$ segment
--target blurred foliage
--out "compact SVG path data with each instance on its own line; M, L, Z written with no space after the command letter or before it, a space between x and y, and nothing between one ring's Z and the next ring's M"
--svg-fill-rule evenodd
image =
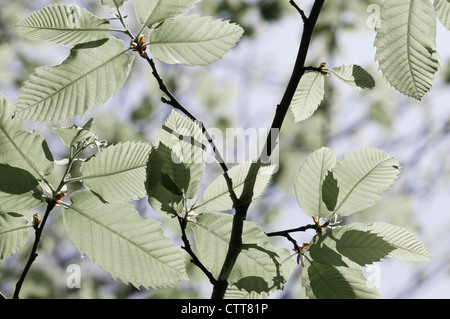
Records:
M279 168L273 183L264 196L251 205L250 218L273 231L276 224L293 226L311 222L303 217L293 195L293 182L301 162L310 152L325 145L334 149L338 155L367 144L399 155L405 171L415 169L414 174L405 176L394 186L393 193L372 209L362 214L351 216L357 221L384 220L413 230L418 228L412 217L416 197L447 185L450 163L445 160L450 117L449 112L437 117L430 105L433 101L405 106L411 101L399 95L386 85L374 64L365 66L376 77L377 87L371 92L347 91L332 81L327 81L325 100L313 117L299 124L294 123L290 110L282 128L279 149ZM160 73L174 94L194 114L205 122L206 127L214 127L222 131L230 127L269 127L276 105L280 100L292 69L281 69L276 58L261 43L270 43L271 39L265 39L267 30L274 29L280 37L289 30L277 29L284 20L292 21L291 26L301 32L301 19L288 0L204 0L196 7L199 13L231 20L245 28L245 39L225 59L210 67L194 68L158 65ZM209 297L211 287L201 288L198 282L206 279L196 267L189 266L189 275L192 280L174 288L158 290L138 290L113 280L75 250L64 233L61 215L54 212L43 236L38 257L25 282L21 298L186 298ZM110 144L133 139L151 141L170 111L169 107L161 103L161 95L145 61L136 62L130 77L121 92L95 111L73 121L80 126L91 116L96 116L94 130ZM0 0L0 92L12 101L17 97L18 89L35 67L42 65L54 65L63 61L68 53L68 49L46 44L27 42L18 37L13 26L35 10L58 1ZM362 31L370 37L375 34L367 25L367 6L378 1L360 0L326 1L315 32L307 64L317 65L323 61L338 64L348 63L340 59L352 48L344 47L341 40ZM10 297L28 256L33 236L20 253L0 263L0 292ZM66 288L67 266L72 263L82 265L82 289L70 289ZM39 129L50 141L50 146L59 160L67 155L47 123L30 126ZM176 225L172 228L171 221L155 215L144 199L135 204L142 215L162 219L167 234L179 239ZM100 0L61 1L78 4L100 16L111 13L100 6ZM417 132L401 133L398 128L403 122L418 117L424 120ZM302 295L298 280L296 278L280 296L294 298ZM441 60L442 70L438 82L440 86L450 84L450 64ZM435 156L433 165L427 165L426 150L441 149ZM211 165L206 180L211 180L220 172L217 166ZM296 1L308 13L312 1ZM122 11L134 19L134 13L128 2ZM273 93L272 100L255 99L263 93ZM299 242L309 241L309 235L294 234ZM273 50L284 53L286 48L280 47ZM286 241L275 241L286 247ZM420 176L422 183L414 183ZM73 123L58 123L67 126Z

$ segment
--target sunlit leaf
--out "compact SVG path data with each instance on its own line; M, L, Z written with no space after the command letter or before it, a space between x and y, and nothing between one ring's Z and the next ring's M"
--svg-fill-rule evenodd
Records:
M380 150L371 148L362 148L345 155L338 162L333 170L334 177L338 180L339 192L337 203L334 212L339 215L346 216L360 211L373 205L381 196L382 192L388 189L392 185L400 171L400 166L397 160Z
M13 117L14 111L13 107L4 97L0 95L0 163L4 163L14 167L23 169L39 180L50 174L53 170L53 158L46 142L37 132L28 132L22 129L19 119Z
M72 194L71 199L72 204L63 210L64 225L69 238L77 249L88 257L93 263L97 264L106 272L126 283L130 283L136 287L162 287L173 286L183 280L187 279L183 257L179 247L164 235L159 223L151 219L140 217L131 204L127 203L108 204L103 202L90 191L80 191Z
M177 0L135 0L133 1L135 8L136 14L140 22L149 27L153 26L155 24L163 21L167 19L176 17L185 13L192 9L196 3L201 0L185 0L181 1Z
M324 77L321 73L317 72L306 72L302 77L297 88L294 96L290 106L294 116L295 122L303 121L311 116L317 109L322 101L324 97L324 86L325 82Z
M336 157L334 153L331 149L324 147L310 154L303 164L301 166L297 175L294 186L297 199L300 206L305 214L313 217L326 218L330 213L323 199L323 183L328 171L334 167L336 163Z
M14 254L21 249L26 242L29 236L29 223L26 217L20 214L16 213L6 213L0 211L0 260L10 256Z
M433 6L430 1L397 0L395 1L385 1L381 8L380 23L375 40L376 54L376 59L379 63L379 67L390 84L401 93L419 100L429 91L432 86L435 74L439 68L438 55L436 51L436 18Z
M147 162L151 148L151 144L134 142L126 142L110 146L100 152L82 164L80 170L83 182L87 187L98 194L106 201L112 202L136 200L146 196L145 184Z
M123 41L112 37L106 43L91 48L79 47L73 48L69 57L61 65L53 67L46 66L37 68L21 88L16 106L18 116L34 121L55 121L66 120L78 114L83 114L89 109L93 109L105 102L119 91L127 78L134 56L125 52Z
M190 66L199 65L208 65L218 60L234 46L243 34L243 30L240 26L221 20L212 20L208 17L193 16L183 16L164 21L161 25L150 34L150 42L149 49L152 55L160 61L169 64L181 64Z
M27 39L39 41L45 41L68 46L72 46L83 43L109 38L109 21L106 19L101 19L95 16L87 10L76 5L55 4L43 8L33 13L27 18L16 25L20 34Z

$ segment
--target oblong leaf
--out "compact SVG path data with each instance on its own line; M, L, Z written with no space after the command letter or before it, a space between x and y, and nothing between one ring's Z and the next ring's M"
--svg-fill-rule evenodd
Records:
M0 259L8 257L12 255L22 248L26 242L29 236L28 228L30 227L28 221L26 217L20 214L16 213L10 213L0 212Z
M243 30L240 26L227 22L229 21L213 20L208 17L193 16L183 16L164 21L161 25L150 34L149 41L150 42L149 49L152 55L160 61L169 64L181 64L189 66L200 65L208 65L218 60L234 46L243 34Z
M151 145L146 143L130 142L126 142L110 146L100 152L81 165L80 171L83 182L88 188L97 193L105 200L109 202L114 202L136 200L146 196L145 184L147 160L151 149Z
M319 72L306 72L302 77L299 83L290 106L293 113L295 122L303 121L308 118L316 111L323 99L325 91L324 90L325 83L324 76Z
M309 155L305 162L301 165L294 184L295 193L299 204L305 214L313 217L326 218L330 213L325 204L322 197L323 190L322 187L323 183L328 171L334 168L337 160L334 153L330 148L323 147Z
M194 7L195 4L201 0L185 0L181 1L177 0L134 0L133 2L138 20L146 26L150 27L157 23L161 22L167 19L175 17L183 14L187 12Z
M340 67L335 67L330 70L330 74L338 79L359 90L366 89L372 89L375 85L375 81L371 75L365 70L361 67L357 65L343 65Z
M17 118L13 116L14 112L13 106L0 94L0 163L4 163L27 171L37 179L41 180L52 172L54 165L52 155L45 140L36 132L28 132L22 129L20 122Z
M274 166L262 166L260 167L254 163L249 162L245 162L232 167L227 173L232 182L232 188L238 199L244 202L249 202L261 195L264 190L270 181L275 168ZM222 210L228 210L234 208L234 204L230 194L225 174L223 174L214 180L205 190L203 194L203 203L200 205L206 209L221 211Z
M72 204L63 211L65 229L74 246L94 263L98 264L104 271L109 273L115 278L120 278L125 284L129 282L137 288L141 286L154 288L172 286L183 280L187 279L183 257L179 248L169 238L165 237L159 223L151 219L140 217L131 204L125 203L106 204L90 191L79 191L72 194L71 198Z
M78 114L84 114L88 109L92 109L105 102L113 95L117 93L123 85L129 73L134 56L123 49L124 41L111 37L106 43L90 48L74 47L69 57L61 65L54 67L38 67L21 88L16 106L16 112L20 117L34 121L55 121L66 120Z
M338 162L333 170L334 177L338 180L339 192L337 203L334 212L335 213L342 216L346 216L360 211L373 205L381 196L382 192L388 189L396 179L400 169L398 161L384 152L380 150L372 148L363 148L347 154L346 153Z
M16 25L19 33L27 39L39 41L45 41L68 46L72 46L83 43L109 38L109 21L106 19L100 19L85 9L75 5L55 4L43 8L33 13L27 18Z
M354 268L335 266L307 260L302 270L302 284L305 288L308 297L314 299L379 299L381 296L374 286L365 278L360 269Z
M399 0L395 1L385 1L381 9L380 18L380 23L375 40L376 54L375 58L379 63L379 67L388 82L401 93L419 100L429 91L433 83L434 76L439 67L438 56L436 49L436 19L433 6L430 1Z
M412 261L416 262L429 260L431 257L430 255L422 243L411 233L404 228L386 223L378 222L368 226L371 231L381 237L396 249L389 253L389 257L397 258L406 261Z

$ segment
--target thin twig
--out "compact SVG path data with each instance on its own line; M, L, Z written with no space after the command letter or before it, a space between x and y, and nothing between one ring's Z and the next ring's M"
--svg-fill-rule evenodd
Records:
M56 205L56 203L53 199L52 201L48 203L44 216L40 225L36 227L35 234L35 240L29 257L26 265L23 271L19 280L16 284L16 288L12 299L19 299L19 294L24 281L27 274L32 264L38 255L37 250L44 227L48 217L50 213Z
M303 10L298 6L294 0L290 0L289 3L298 11L301 16L304 23L306 23L308 19L308 18L305 14Z
M185 232L187 220L188 219L178 216L179 225L182 232L182 234L181 238L184 244L185 245L181 247L192 257L191 262L202 270L202 271L208 278L212 285L216 285L217 281L212 274L200 261L192 250L190 244L188 237L187 239L186 230Z

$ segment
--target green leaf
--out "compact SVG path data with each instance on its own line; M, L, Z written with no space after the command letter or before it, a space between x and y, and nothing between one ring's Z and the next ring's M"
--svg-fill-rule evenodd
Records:
M308 297L314 299L369 299L382 298L373 285L367 281L360 269L335 266L307 260L302 270L302 284L305 288Z
M249 162L245 162L232 167L227 173L232 182L232 189L241 203L246 203L250 202L262 194L263 191L270 181L275 168L274 166L258 166L257 164ZM221 211L234 208L234 204L230 194L227 182L224 174L215 179L205 190L203 194L203 203L200 205L206 209Z
M58 4L45 7L33 13L27 18L16 25L19 33L28 40L45 41L68 46L72 46L83 43L109 38L109 21L106 19L101 19L95 16L87 10L76 5L71 5Z
M326 218L330 213L323 199L323 183L328 171L334 167L336 163L336 157L333 151L329 148L323 147L309 155L305 162L301 166L297 175L294 186L295 191L298 202L304 213L309 216L322 218Z
M177 216L182 210L184 206L183 202L185 193L188 189L190 184L190 173L188 168L181 162L176 153L160 142L157 147L153 147L149 156L146 169L147 177L145 183L149 204L157 211L161 213L166 213Z
M381 150L370 148L363 148L356 151L346 154L338 162L333 171L334 177L338 180L339 192L337 203L334 212L339 215L346 216L360 211L374 205L377 200L381 197L382 192L388 189L394 182L400 170L398 161Z
M396 248L376 233L371 232L370 228L364 225L358 223L354 223L347 226L342 226L327 230L313 237L310 242L308 249L309 254L311 259L324 264L329 264L335 266L353 266L356 265L363 266L377 262L384 258L388 257L391 252Z
M115 8L119 8L128 0L101 0L101 4L103 5L114 9Z
M434 0L434 3L433 1L435 12L437 17L444 27L448 30L450 30L450 1L448 0Z
M165 237L159 223L150 219L140 217L131 204L127 203L113 204L104 203L90 191L79 191L72 194L71 199L72 204L63 211L65 229L70 239L76 248L90 259L93 263L97 264L106 272L126 283L130 282L134 286L138 288L141 286L154 288L172 286L183 280L187 280L183 256L178 247L169 239Z
M17 213L10 213L0 212L0 260L10 256L14 254L22 248L26 242L29 236L28 228L30 227L27 220L25 216Z
M112 203L113 202L136 200L146 196L145 182L146 176L146 167L151 147L148 143L128 142L110 146L100 152L82 164L80 169L81 175L84 185L99 195L105 200Z
M414 235L401 227L389 224L387 223L377 222L367 227L371 230L371 231L381 237L392 246L396 248L389 253L389 257L397 258L406 261L410 261L417 262L429 260L431 256L420 241L416 239Z
M436 18L433 6L430 1L399 0L395 1L385 1L381 9L380 18L380 23L375 40L376 54L375 58L379 63L379 67L390 84L401 93L419 100L429 91L432 86L435 74L439 67L438 55L436 51Z
M275 290L283 288L283 284L287 281L295 265L295 261L290 258L290 252L286 249L276 249L269 244L268 238L260 227L251 222L244 221L242 238L243 248L239 255L227 281L235 286L239 289L249 292L264 293L269 293ZM228 214L210 213L204 213L197 217L197 221L193 229L195 237L195 241L199 252L199 258L202 262L212 273L217 278L219 275L228 250L229 243L233 221L233 216Z
M218 60L234 46L243 34L243 30L240 26L227 22L229 21L213 20L208 17L193 16L183 16L164 21L161 25L150 34L149 41L150 42L149 49L152 55L161 62L169 64L181 64L189 66L202 65L208 65Z
M139 21L140 22L149 27L151 27L155 24L163 21L186 13L196 5L200 0L185 0L181 1L177 0L134 0L135 11Z
M30 209L39 206L43 201L42 197L43 193L36 178L31 174L29 172L19 168L13 167L7 164L0 164L0 211L14 211L16 212Z
M338 79L359 90L366 89L372 89L375 85L375 81L371 75L367 71L361 67L357 65L343 65L340 67L335 67L330 70L330 74L331 74Z
M93 118L87 122L83 127L79 127L75 125L68 127L57 127L53 129L53 132L58 135L61 139L65 147L70 149L75 146L76 150L80 145L85 144L85 145L98 142L98 139L95 133L92 132L91 129L93 121Z
M46 142L37 132L30 133L22 129L20 122L17 118L13 116L14 112L13 107L4 97L0 95L0 163L4 163L27 171L37 179L41 179L53 172L53 158Z
M295 122L303 121L310 117L317 109L322 101L324 97L324 86L325 82L324 77L321 73L317 72L306 72L302 77L297 88L291 103L291 109L293 113Z
M129 73L134 57L123 49L124 41L111 37L107 42L99 46L88 48L76 47L72 49L69 58L60 65L55 67L46 66L37 68L24 84L20 91L16 106L18 116L34 121L55 121L66 120L78 114L84 114L88 109L92 109L105 102L113 95L117 93L123 85Z
M204 174L206 159L206 146L203 142L203 133L199 124L184 116L174 111L172 111L159 133L158 136L158 141L169 147L179 160L189 171L189 184L185 189L185 194L187 198L191 199L197 194L199 184Z

